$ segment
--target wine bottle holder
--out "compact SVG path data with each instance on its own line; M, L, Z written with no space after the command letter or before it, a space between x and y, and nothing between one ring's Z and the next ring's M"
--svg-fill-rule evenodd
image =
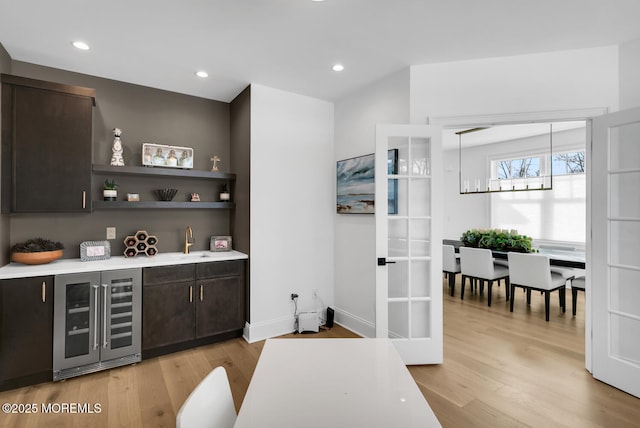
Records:
M125 257L133 257L142 254L149 256L153 256L158 253L157 246L158 241L156 236L150 235L144 230L139 230L133 235L128 236L124 239L125 249L124 253Z

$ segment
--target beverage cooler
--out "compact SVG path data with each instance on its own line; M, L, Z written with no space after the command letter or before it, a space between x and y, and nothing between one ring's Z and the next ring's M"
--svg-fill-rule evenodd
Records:
M59 275L55 279L53 377L54 381L141 361L141 269L120 270Z

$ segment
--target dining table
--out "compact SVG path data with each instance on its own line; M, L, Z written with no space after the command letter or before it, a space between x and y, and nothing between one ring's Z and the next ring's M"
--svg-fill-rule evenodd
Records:
M234 428L336 428L357 427L380 428L398 427L407 428L417 427L424 428L441 426L425 398L392 343L390 339L348 338L278 338L266 340L235 423Z
M554 266L578 269L585 269L586 265L586 254L584 250L582 250L570 247L546 245L536 248L536 253L546 255L549 259L550 265ZM453 246L456 253L459 253L459 248L462 244L462 242L458 240L448 239L443 239L443 244ZM507 260L508 256L506 251L492 250L493 258Z

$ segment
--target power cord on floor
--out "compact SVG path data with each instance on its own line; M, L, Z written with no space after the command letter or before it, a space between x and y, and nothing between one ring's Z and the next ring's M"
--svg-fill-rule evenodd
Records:
M294 293L291 294L291 299L294 303L294 334L298 334L298 323L297 304L298 294Z

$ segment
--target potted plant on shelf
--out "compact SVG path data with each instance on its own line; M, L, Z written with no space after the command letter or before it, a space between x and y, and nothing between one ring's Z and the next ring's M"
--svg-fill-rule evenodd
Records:
M61 242L57 242L41 238L33 238L21 243L18 243L11 247L11 257L12 261L20 263L32 265L48 263L61 257L63 253L64 246Z
M118 186L114 179L106 179L104 183L103 190L103 197L104 201L116 201L117 199L117 186Z

